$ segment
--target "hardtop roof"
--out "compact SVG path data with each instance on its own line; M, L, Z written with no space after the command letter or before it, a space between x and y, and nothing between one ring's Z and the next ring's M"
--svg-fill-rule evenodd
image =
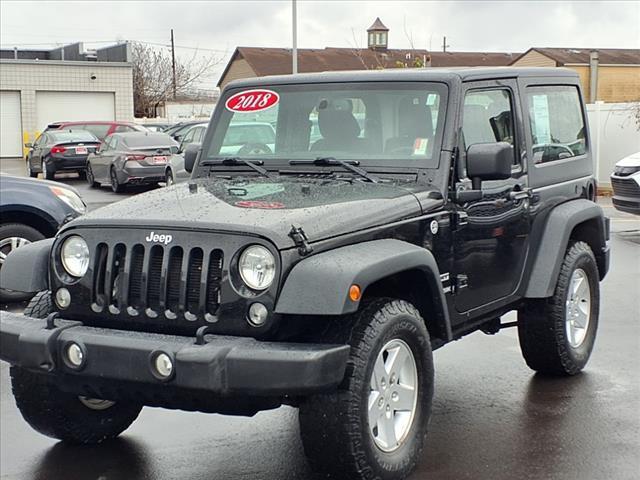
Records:
M293 75L277 75L235 80L229 83L225 88L236 88L246 86L257 86L320 83L376 82L444 82L499 79L523 77L534 77L579 78L576 72L567 68L529 67L525 68L511 67L464 67L448 68L430 67L432 68L409 69L365 70L311 73L305 73Z

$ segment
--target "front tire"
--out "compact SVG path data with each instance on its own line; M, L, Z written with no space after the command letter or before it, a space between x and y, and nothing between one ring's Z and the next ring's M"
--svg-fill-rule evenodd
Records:
M32 168L30 159L28 157L26 161L26 165L27 175L31 178L37 178L37 172L34 172Z
M518 313L518 334L523 357L530 368L543 374L552 375L574 375L580 372L586 365L593 349L598 325L599 309L599 278L597 265L594 254L587 243L579 241L569 245L563 261L553 296L547 299L532 300Z
M300 427L305 453L313 469L331 478L355 480L374 479L388 480L405 477L413 470L422 452L431 411L434 369L430 342L424 321L413 305L401 300L379 299L371 302L350 319L341 319L328 340L332 342L345 342L352 345L344 380L335 393L314 396L307 399L300 405Z
M12 388L16 403L23 417L35 430L44 435L70 443L83 444L95 444L116 437L130 426L140 413L142 406L131 403L116 403L106 400L82 397L59 390L50 376L13 366L10 370ZM24 314L36 318L44 318L54 310L50 291L38 292L25 309Z

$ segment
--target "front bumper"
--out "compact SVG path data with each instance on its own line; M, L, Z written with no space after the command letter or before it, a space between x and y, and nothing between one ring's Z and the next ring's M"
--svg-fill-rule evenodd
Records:
M58 376L63 382L65 377L74 377L82 384L92 386L108 381L134 387L139 390L161 387L179 392L197 391L229 396L241 394L260 396L303 395L334 389L343 379L349 350L347 345L304 344L263 342L251 338L207 335L207 342L201 345L195 343L196 338L88 327L80 322L56 319L52 329L47 328L47 321L2 311L0 315L0 359L17 366ZM168 380L158 379L152 370L152 360L158 352L164 352L173 359L174 375ZM71 341L80 345L84 352L85 362L79 370L69 367L62 354Z
M612 203L616 209L627 213L640 214L640 173L637 173L630 176L625 176L611 175L611 180L613 191Z

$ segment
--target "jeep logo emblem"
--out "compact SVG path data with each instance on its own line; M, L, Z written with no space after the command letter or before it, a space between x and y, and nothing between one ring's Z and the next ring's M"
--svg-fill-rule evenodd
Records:
M165 245L169 244L172 240L172 235L160 234L158 234L153 231L152 230L146 238L145 236L145 240L148 242L161 243Z

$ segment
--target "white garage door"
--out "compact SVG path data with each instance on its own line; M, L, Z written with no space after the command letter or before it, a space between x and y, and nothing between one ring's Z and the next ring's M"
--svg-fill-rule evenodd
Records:
M22 157L22 139L21 116L21 105L20 92L14 91L0 91L0 157Z
M115 120L115 94L111 92L69 92L37 91L36 96L36 107L37 127L38 131L43 131L49 123L64 121L83 121L87 120L102 121Z

